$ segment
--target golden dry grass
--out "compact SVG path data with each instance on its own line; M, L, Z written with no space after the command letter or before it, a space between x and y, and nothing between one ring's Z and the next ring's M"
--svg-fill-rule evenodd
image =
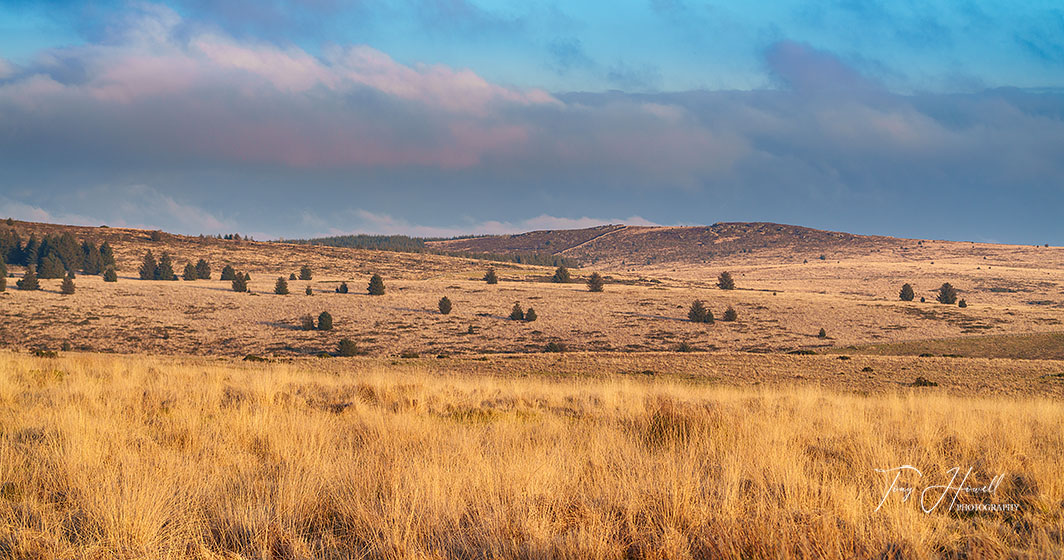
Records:
M1060 557L1064 538L1064 478L1059 475L1064 450L1064 408L1057 399L958 397L901 388L868 398L813 388L728 388L671 377L519 378L448 372L446 368L345 368L342 360L289 364L230 364L218 360L70 355L53 360L0 352L0 556L20 558L659 558L890 557L895 558ZM999 472L1006 479L991 501L1018 503L1019 512L964 515L937 510L930 515L896 498L875 512L888 480L873 469L915 464L937 485L949 467L973 467L974 482L985 484Z

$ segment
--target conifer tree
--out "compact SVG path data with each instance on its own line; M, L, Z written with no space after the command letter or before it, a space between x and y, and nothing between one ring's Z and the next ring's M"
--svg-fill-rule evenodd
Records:
M102 256L98 247L93 243L86 241L82 243L83 255L82 272L85 274L95 275L100 274L103 270Z
M332 330L333 326L333 319L330 313L323 311L318 318L318 330L324 330L322 331Z
M338 293L344 294L349 293L349 288L345 281L342 281L335 291Z
M564 266L559 266L556 270L552 278L552 282L557 283L567 283L571 281L571 277L568 269Z
M444 296L439 300L438 304L438 308L441 314L446 315L450 313L452 309L452 304L448 297Z
M197 262L195 267L197 279L209 280L211 275L211 268L209 264L206 260L201 258Z
M604 279L599 273L593 272L588 278L586 282L589 292L602 292L604 288Z
M155 279L159 280L169 281L178 280L173 268L173 260L169 253L164 252L159 259L158 266L156 270Z
M101 244L99 249L101 257L101 267L104 269L111 267L117 269L113 250L109 243L106 241Z
M308 265L305 264L301 267L299 275L299 279L307 281L312 280L312 271Z
M368 293L371 295L385 295L385 286L382 278L379 274L375 274L371 277L368 288Z
M289 295L288 281L283 277L279 277L275 284L274 293L278 295Z
M905 283L901 288L899 295L901 301L913 301L915 297L914 291L912 287L909 283Z
M957 291L950 283L944 283L939 289L937 299L940 303L953 305L957 300Z
M535 321L538 317L534 309L535 308L530 307L524 314L524 322L531 322Z
M720 273L718 277L718 287L723 290L731 290L735 289L735 283L733 278L730 272L725 271Z
M65 277L61 284L61 293L65 295L71 295L75 293L75 287L73 274L68 273Z
M712 312L706 307L703 301L699 300L695 300L689 308L688 317L690 321L698 323L714 323L714 318Z
M28 291L33 290L37 290L40 288L38 279L35 271L31 266L19 281L16 282L18 289Z
M186 281L194 281L198 279L198 273L194 265L190 262L185 265L182 276L182 279Z
M0 256L0 292L6 291L7 279L7 268L3 258Z
M142 260L142 264L139 270L139 278L142 280L152 280L156 278L157 274L158 264L150 249L148 250Z
M733 307L729 306L725 311L723 315L722 320L728 322L733 322L737 320L737 312Z
M488 284L497 284L499 280L494 268L490 268L483 277L484 281Z
M104 282L117 282L118 278L114 267L107 267L103 274L103 278Z
M247 277L241 273L236 273L232 281L232 287L233 291L238 292L248 292L248 284Z
M306 295L311 296L313 295L313 290L311 286L309 285L308 284L305 291Z
M525 314L519 303L515 303L513 307L509 316L509 320L520 321L525 319Z
M234 268L230 265L226 265L221 272L220 280L225 281L231 281L236 279L236 272Z
M40 265L37 270L37 276L44 279L51 278L60 278L64 276L66 272L61 260L54 252L48 252L41 261Z

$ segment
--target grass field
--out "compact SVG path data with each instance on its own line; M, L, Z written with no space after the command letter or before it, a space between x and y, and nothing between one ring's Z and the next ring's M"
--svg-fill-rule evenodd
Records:
M362 359L255 364L197 358L182 359L71 354L52 359L0 352L0 556L19 558L682 558L704 557L933 558L1059 557L1064 543L1064 479L1059 473L1064 452L1064 410L1058 398L948 395L935 388L896 387L867 398L813 385L735 387L669 375L525 376L468 372L414 359L394 366ZM947 468L973 469L967 486L986 485L999 473L1005 476L992 495L963 495L959 503L1011 503L1017 511L961 513L940 507L929 514L894 494L876 511L891 480L877 471L905 464L922 469L922 485L947 484Z

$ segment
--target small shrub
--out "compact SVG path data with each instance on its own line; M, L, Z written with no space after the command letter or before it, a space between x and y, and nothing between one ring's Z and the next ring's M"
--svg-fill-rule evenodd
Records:
M676 348L676 351L684 353L697 351L693 345L686 341L681 341Z
M247 354L243 359L243 361L252 362L270 362L267 358L252 354Z
M509 319L515 321L523 321L525 317L525 313L519 303L515 303L513 307L509 316Z
M524 313L524 322L531 322L535 321L538 317L534 309L531 307Z
M552 282L557 283L567 283L571 281L571 277L568 269L564 266L559 266L556 270L552 278Z
M923 303L927 302L926 301L926 298L922 296L920 298L920 302Z
M483 280L488 284L498 284L499 279L494 268L490 268L484 275Z
M150 233L150 240L153 242L160 242L162 239L163 232L159 230L155 230Z
M294 281L298 279L295 273L290 273L289 278L287 278L291 281Z
M75 287L73 275L68 273L62 282L61 287L61 293L65 295L71 295L75 293Z
M933 387L938 386L938 383L929 380L921 376L919 376L912 382L911 386L916 387Z
M939 289L937 299L939 303L953 305L957 300L957 291L950 283L944 283Z
M117 273L113 267L108 267L103 274L103 282L117 282L118 280Z
M301 317L301 326L302 330L309 331L315 329L315 323L314 318L308 314Z
M473 325L469 325L468 330L467 328L466 334L470 335L475 334L474 326Z
M349 293L349 288L345 281L344 283L343 280L335 290L337 294L338 293L344 294Z
M377 296L385 294L385 286L382 277L378 274L374 274L371 278L368 287L368 291L369 295L373 295Z
M231 281L236 279L236 272L234 268L230 265L226 265L221 271L220 280L225 281Z
M603 292L604 288L605 281L603 277L598 273L594 271L588 278L586 282L588 291L593 292Z
M861 372L868 373L874 372L874 369L870 366L866 366L861 369Z
M725 271L720 273L717 284L720 289L725 290L731 290L735 289L735 285L734 280L730 272Z
M411 351L405 351L400 354L400 358L405 359L416 359L420 357L419 353Z
M825 329L821 328L818 333L816 337L823 339L827 338L827 334Z
M350 357L358 355L362 353L355 342L348 338L344 338L339 341L337 352L338 356L345 357Z
M909 283L905 283L901 288L899 295L901 301L913 301L915 297L914 291L912 287Z
M40 290L39 281L33 268L31 266L20 280L16 281L16 285L19 290L27 291Z
M443 315L446 315L450 313L452 309L452 304L448 297L444 296L439 300L438 305L439 312Z
M966 300L964 299L960 299L957 304L959 308L966 308L967 306Z
M186 281L193 281L197 280L199 276L194 265L190 262L185 265L182 276L182 279Z
M287 281L284 277L279 277L275 284L274 293L278 295L289 295L289 289Z
M564 343L552 341L547 344L544 348L544 352L551 353L558 353L567 351L567 347Z
M301 268L299 275L299 279L305 281L312 280L312 271L310 267L304 264Z
M333 326L333 319L330 313L323 311L318 318L318 330L325 331L332 330Z
M35 357L42 358L48 358L53 359L58 357L57 352L51 350L41 349L35 349L32 353Z
M305 293L309 296L313 295L313 290L311 286L309 284L306 288Z
M733 307L729 306L725 311L723 315L722 320L728 322L733 322L737 320L737 312Z
M64 341L61 345L61 350L67 352L68 352L72 350L72 344L68 341Z

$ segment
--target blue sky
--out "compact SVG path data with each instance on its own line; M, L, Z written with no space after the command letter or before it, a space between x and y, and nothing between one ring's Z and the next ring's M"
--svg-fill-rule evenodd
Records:
M606 222L692 224L747 220L774 221L862 233L1026 243L1064 243L1064 8L1054 2L939 2L848 0L833 2L540 2L449 0L382 2L330 0L181 0L169 2L10 0L0 5L0 215L63 222L159 227L185 233L238 231L268 238L356 232L445 235L583 226Z

